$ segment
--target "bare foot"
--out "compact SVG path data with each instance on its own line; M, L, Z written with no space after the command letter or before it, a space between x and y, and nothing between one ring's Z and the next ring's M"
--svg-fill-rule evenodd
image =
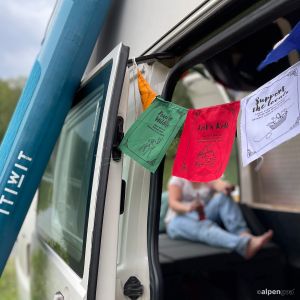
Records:
M240 235L241 236L246 236L253 237L253 235L248 231L243 231L245 232L241 232Z
M268 230L267 232L262 235L258 236L253 236L251 237L247 247L246 254L245 258L248 259L252 258L266 243L270 241L273 235L273 231L272 230Z

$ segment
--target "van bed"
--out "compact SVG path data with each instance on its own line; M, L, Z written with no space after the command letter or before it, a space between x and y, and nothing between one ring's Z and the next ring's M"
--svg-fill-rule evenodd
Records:
M162 273L164 280L164 286L165 300L170 299L186 299L190 300L195 299L226 299L235 300L260 299L261 295L258 294L258 290L269 289L277 289L285 287L284 277L285 267L285 258L280 248L275 243L269 243L250 260L246 260L236 253L226 248L214 247L201 243L184 240L173 240L168 237L166 233L159 234L159 255ZM249 213L245 218L249 220ZM243 210L245 216L245 207Z

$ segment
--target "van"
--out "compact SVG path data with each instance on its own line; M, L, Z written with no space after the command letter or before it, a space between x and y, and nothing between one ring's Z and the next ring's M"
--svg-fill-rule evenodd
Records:
M176 150L177 137L157 171L152 174L118 150L118 146L124 134L141 112L133 63L133 58L154 90L165 99L189 108L204 107L240 99L280 73L299 60L298 51L259 72L255 69L273 46L287 34L299 20L300 2L295 0L255 0L235 1L231 0L147 1L130 0L126 1L114 1L77 93L30 210L18 238L16 257L19 299L47 300L174 299L261 299L262 295L278 296L277 290L288 299L297 299L299 292L296 287L300 277L300 238L298 232L300 221L299 186L300 164L300 140L298 136L264 155L263 163L253 163L246 167L240 165L239 139L233 147L229 164L224 176L237 186L233 197L238 203L253 233L259 234L269 227L275 234L273 240L251 260L245 260L229 250L181 240L170 240L166 234L163 221L167 205L166 188Z

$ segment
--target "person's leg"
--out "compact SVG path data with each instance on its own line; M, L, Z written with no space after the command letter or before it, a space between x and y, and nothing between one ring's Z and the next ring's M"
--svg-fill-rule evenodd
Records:
M250 237L244 236L238 236L234 234L228 232L222 229L215 223L209 220L199 221L197 218L197 213L192 213L185 215L178 215L168 224L167 228L167 232L170 237L174 239L187 239L192 241L203 242L213 246L217 246L231 249L237 251L241 255L245 257L246 255L248 243L250 241Z
M229 197L222 193L218 193L208 203L205 207L205 214L207 218L213 221L218 223L221 221L227 230L231 233L238 235L245 232L250 232L245 221L245 220L237 203L235 202Z

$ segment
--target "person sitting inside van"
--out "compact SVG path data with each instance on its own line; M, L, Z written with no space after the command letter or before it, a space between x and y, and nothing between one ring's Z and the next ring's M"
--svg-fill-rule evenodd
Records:
M174 176L170 178L168 185L169 201L169 209L166 218L166 227L169 237L173 239L185 239L199 242L203 242L213 246L225 247L235 251L247 259L252 257L272 238L273 234L272 229L259 236L252 235L244 219L240 209L236 202L233 201L230 196L233 186L228 182L220 179L206 183L192 182L185 179ZM223 225L226 228L219 227Z

